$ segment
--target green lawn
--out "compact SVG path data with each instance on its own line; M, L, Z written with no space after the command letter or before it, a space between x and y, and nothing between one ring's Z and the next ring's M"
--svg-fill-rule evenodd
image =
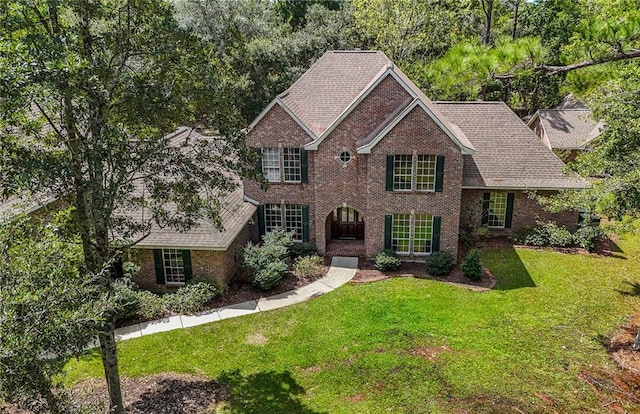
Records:
M491 292L476 292L429 280L401 278L361 285L348 285L305 304L188 329L158 334L119 344L121 373L125 376L138 376L170 371L199 374L230 384L231 391L225 413L362 413L385 412L397 413L450 412L518 412L604 412L590 385L577 378L583 369L615 369L601 344L640 303L633 287L640 283L640 236L618 241L623 257L591 257L525 249L499 249L482 251L482 259L498 279L498 285ZM70 382L101 375L100 357L94 354L68 364ZM264 336L262 344L254 345L256 335Z

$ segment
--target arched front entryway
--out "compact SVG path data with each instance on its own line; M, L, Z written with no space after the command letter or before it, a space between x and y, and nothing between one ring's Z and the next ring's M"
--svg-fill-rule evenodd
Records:
M326 240L364 240L365 225L363 216L360 212L351 207L344 206L335 209L327 216L326 223Z

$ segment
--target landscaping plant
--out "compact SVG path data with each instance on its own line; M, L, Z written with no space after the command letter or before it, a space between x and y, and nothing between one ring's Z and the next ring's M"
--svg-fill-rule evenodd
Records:
M309 256L302 256L297 258L294 264L293 270L294 274L300 277L309 277L314 276L321 272L323 268L323 258L317 255L311 255Z
M480 260L480 255L478 249L471 249L465 257L461 264L462 270L465 276L472 280L477 281L482 279L482 266Z
M252 281L253 285L263 290L268 290L280 284L286 273L289 267L289 249L293 243L291 234L281 229L276 229L263 235L263 245L255 245L250 242L245 246L243 257L244 265L250 269L253 274Z
M396 270L400 267L402 262L395 252L389 249L385 249L377 254L375 260L375 267L382 271Z
M207 303L217 296L219 291L213 283L203 282L199 282L191 283L179 288L176 292L162 296L162 300L168 310L178 314L193 314L202 311Z
M426 271L432 275L439 276L443 276L447 275L452 271L455 266L455 261L452 254L448 252L435 252L429 255L425 260Z

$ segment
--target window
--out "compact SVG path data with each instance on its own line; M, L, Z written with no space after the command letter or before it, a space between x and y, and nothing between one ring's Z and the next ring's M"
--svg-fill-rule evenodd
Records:
M279 151L278 148L264 148L262 152L262 171L269 182L280 182L281 180Z
M303 179L303 163L306 174L306 161L303 162L303 152L300 148L292 148L286 147L284 148L262 148L262 171L266 178L270 182L280 182L293 183L306 182L306 179Z
M439 162L443 165L443 161L439 161L439 158L434 155L396 155L392 157L392 191L440 191L437 184L437 165Z
M490 199L488 215L488 221L487 223L488 227L497 228L501 228L505 227L505 221L507 209L507 193L499 192L490 192Z
M432 249L433 223L433 216L425 214L393 214L392 219L391 247L396 253L403 254L426 254L431 253Z
M283 148L284 181L287 182L301 182L301 169L300 148Z
M435 191L436 160L436 157L433 155L417 155L416 178L416 191Z
M339 154L338 159L345 167L352 159L352 154L347 151L343 151Z
M166 284L182 284L186 281L185 274L184 258L181 250L171 249L162 249L163 260L164 276Z
M265 231L268 232L273 230L276 228L281 228L288 232L293 232L293 239L296 241L303 241L303 209L301 205L287 204L266 204L264 212L265 216Z

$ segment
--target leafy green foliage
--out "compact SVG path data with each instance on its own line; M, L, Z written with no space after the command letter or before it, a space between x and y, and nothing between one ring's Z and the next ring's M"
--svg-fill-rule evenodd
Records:
M311 255L307 256L302 256L297 258L294 263L293 268L293 273L300 277L310 277L318 275L323 269L323 258L318 255Z
M596 241L602 236L602 232L599 228L594 226L587 225L578 229L573 235L573 243L578 246L588 251L592 251L594 249Z
M196 282L187 284L176 291L162 296L162 301L168 310L178 314L193 314L202 311L205 305L217 296L219 292L216 286L212 283L200 282Z
M139 308L136 315L143 320L153 320L161 318L165 316L167 312L166 306L161 296L146 290L138 290L136 294L139 305Z
M398 255L394 251L389 249L385 249L377 254L375 258L375 267L382 271L396 270L401 266L402 262Z
M537 225L531 228L524 228L520 230L516 236L516 240L520 243L527 245L540 246L565 247L573 244L573 235L563 226L558 226L554 221L549 221L547 222L537 222Z
M437 276L441 276L448 275L452 271L455 266L455 260L453 256L450 252L443 251L439 252L434 252L427 256L425 260L425 264L427 273Z
M459 238L465 247L471 247L476 246L477 243L483 239L487 238L489 236L489 232L488 227L484 226L469 226L464 228L460 229Z
M244 265L253 271L252 283L261 289L268 290L280 284L286 273L289 268L289 249L293 243L291 234L281 229L276 229L267 233L263 237L263 244L260 246L249 242L245 247L243 257Z
M461 263L461 267L464 274L466 276L470 279L476 281L482 279L482 268L479 251L476 249L471 249L467 254Z
M0 401L15 403L20 407L35 412L69 413L70 408L63 389L58 387L63 374L60 360L79 354L92 339L101 323L101 310L98 305L103 300L95 286L78 270L82 268L82 254L77 244L60 236L54 225L45 226L27 217L19 217L0 226L0 339Z
M312 256L317 254L317 247L315 244L307 243L293 243L289 250L291 259L294 260L300 257L305 256Z

